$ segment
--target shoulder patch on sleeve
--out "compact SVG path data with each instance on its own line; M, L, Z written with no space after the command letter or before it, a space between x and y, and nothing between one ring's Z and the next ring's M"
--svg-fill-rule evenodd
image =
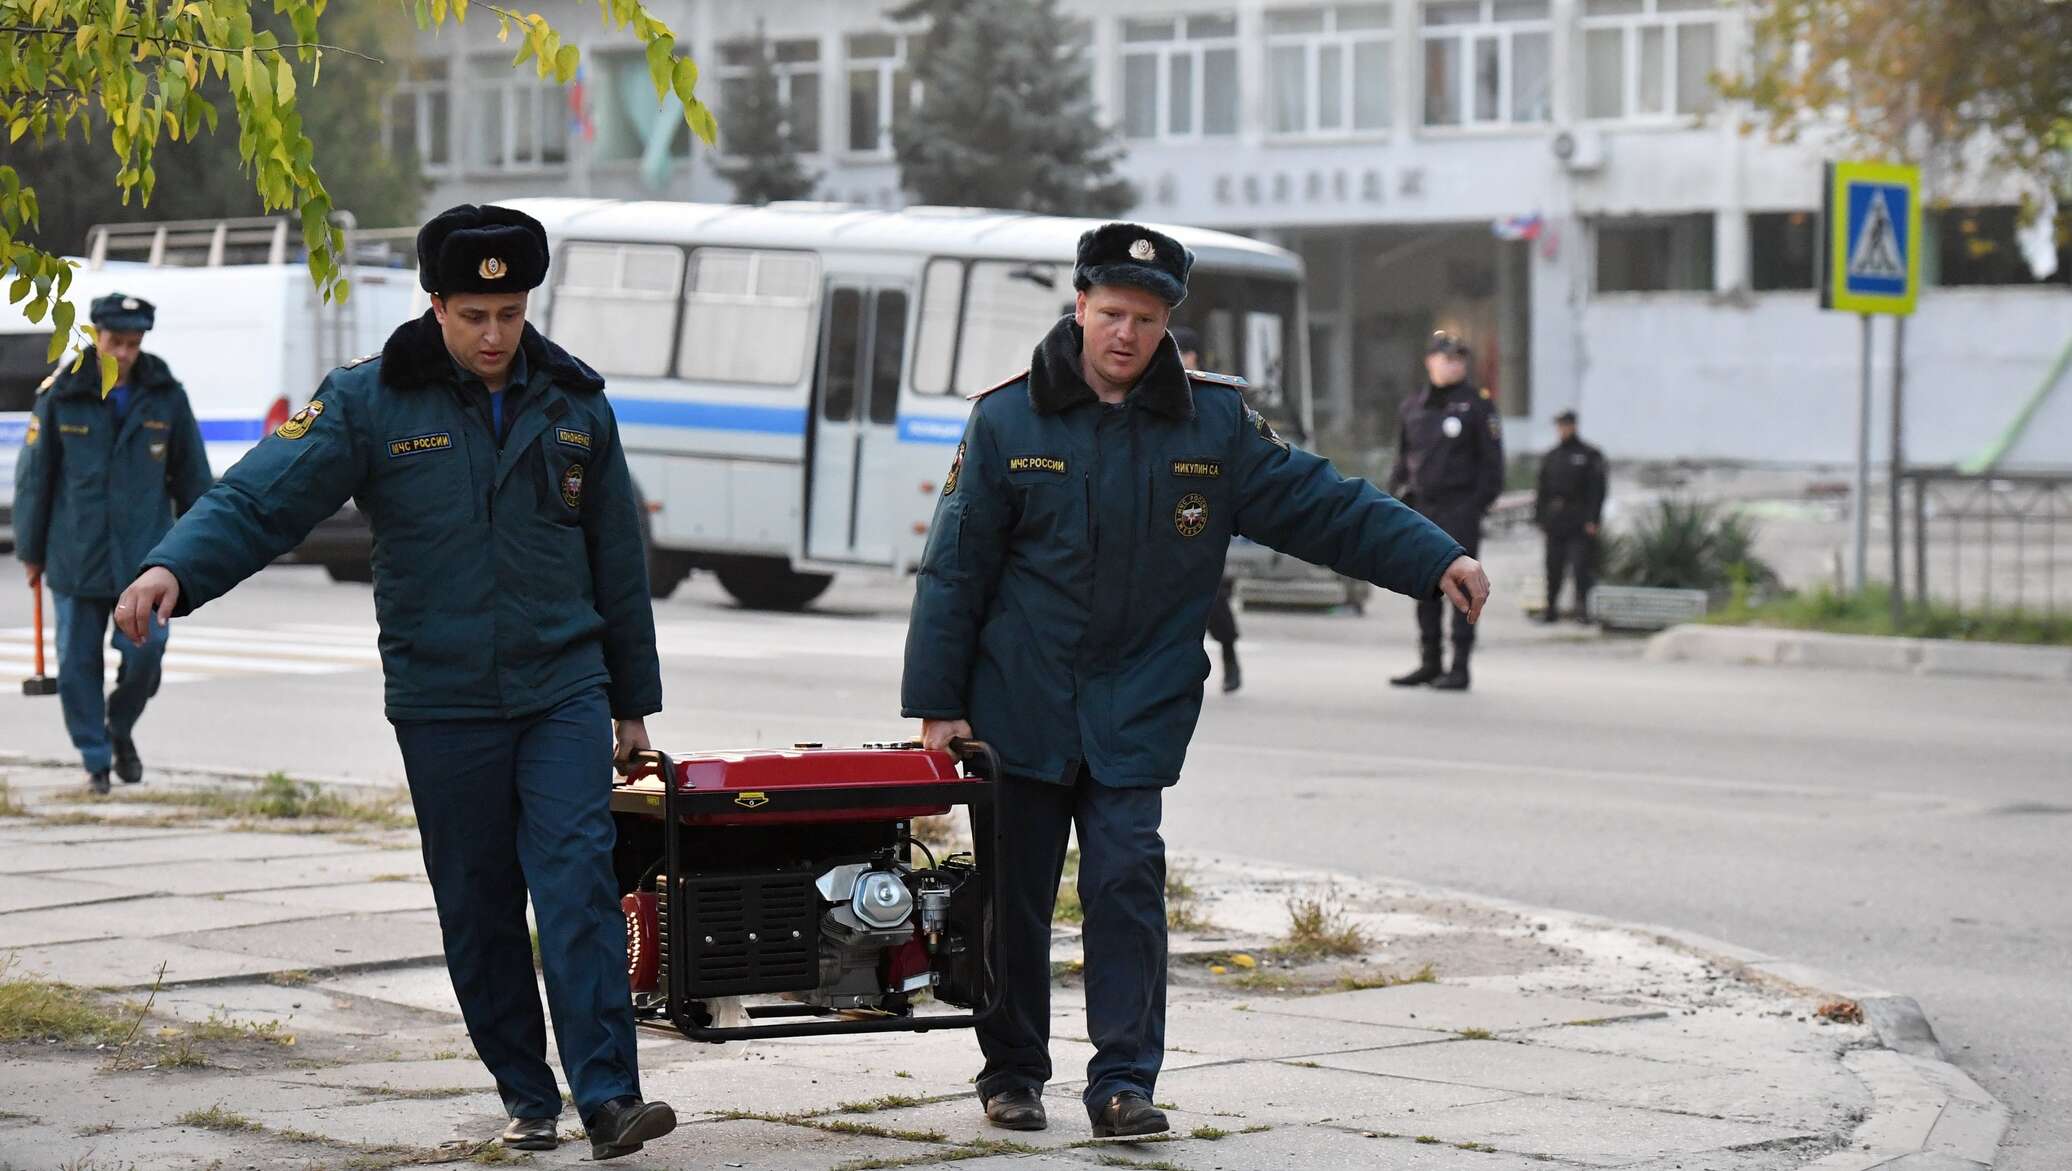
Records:
M976 401L1025 378L1028 374L1029 370L1024 370L986 389L967 396L967 401Z
M1267 419L1257 411L1248 406L1245 408L1246 420L1257 432L1264 439L1285 451L1289 449L1289 443L1278 434Z
M1249 384L1246 379L1240 376L1203 371L1189 370L1185 372L1191 381L1234 388L1241 390L1247 388Z

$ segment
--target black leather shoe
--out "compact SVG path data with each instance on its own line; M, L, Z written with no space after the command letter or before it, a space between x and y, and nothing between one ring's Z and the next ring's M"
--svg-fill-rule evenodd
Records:
M605 1104L584 1124L592 1145L593 1160L605 1160L620 1157L640 1151L645 1143L669 1134L675 1129L677 1121L672 1108L664 1102L643 1102L637 1098L625 1097Z
M1434 649L1426 651L1419 667L1409 673L1389 679L1392 686L1407 687L1428 685L1443 675L1440 652Z
M1143 1095L1132 1091L1125 1091L1114 1096L1092 1119L1093 1136L1098 1139L1147 1137L1168 1132L1170 1128L1167 1117Z
M96 795L108 795L111 790L108 770L102 770L88 774L88 787L90 792Z
M984 1110L989 1123L999 1128L1018 1131L1039 1131L1047 1128L1047 1116L1038 1088L1006 1089L984 1102Z
M1469 653L1464 650L1456 649L1453 663L1451 669L1434 681L1432 685L1435 690L1446 691L1465 691L1470 688Z
M133 740L128 738L115 737L111 739L113 753L113 772L124 784L138 784L143 778L143 765Z
M512 1119L502 1133L500 1140L504 1147L523 1150L555 1150L559 1146L558 1119L549 1117Z
M1225 645L1222 654L1222 679L1221 688L1224 693L1230 693L1239 690L1242 685L1242 672L1233 646Z

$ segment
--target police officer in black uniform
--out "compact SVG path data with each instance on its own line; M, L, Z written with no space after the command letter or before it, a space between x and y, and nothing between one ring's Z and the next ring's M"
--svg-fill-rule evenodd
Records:
M1560 442L1542 460L1538 476L1534 510L1535 523L1545 535L1547 603L1540 621L1551 624L1559 620L1558 601L1565 576L1574 576L1577 621L1588 621L1588 598L1594 582L1594 567L1602 511L1607 492L1608 466L1602 451L1579 439L1576 412L1566 409L1554 417Z
M1500 422L1490 389L1473 387L1468 380L1469 346L1454 335L1441 331L1432 336L1425 358L1429 385L1405 399L1400 412L1399 453L1389 480L1389 490L1458 540L1471 558L1478 555L1482 520L1501 493L1505 474ZM1436 597L1419 600L1418 612L1422 657L1417 669L1390 680L1396 686L1431 685L1440 690L1465 691L1470 686L1469 665L1475 630L1464 614L1456 613L1452 625L1454 657L1450 670L1442 665L1441 605Z
M1487 577L1453 538L1364 481L1341 477L1326 460L1288 445L1242 398L1243 379L1186 370L1168 330L1171 309L1184 299L1192 254L1168 235L1122 222L1083 235L1073 276L1077 304L1036 347L1030 371L978 397L930 528L909 627L901 703L933 749L974 734L994 746L1004 766L994 810L1009 828L1000 861L1001 1007L978 1031L986 1062L975 1086L993 1125L1024 1131L1048 1125L1040 1093L1049 1076L1050 925L1069 834L1079 834L1089 1036L1096 1050L1082 1097L1097 1137L1142 1137L1169 1129L1152 1097L1163 1054L1166 939L1162 790L1178 781L1210 666L1201 643L1233 535L1416 597L1447 595L1473 619L1487 598Z

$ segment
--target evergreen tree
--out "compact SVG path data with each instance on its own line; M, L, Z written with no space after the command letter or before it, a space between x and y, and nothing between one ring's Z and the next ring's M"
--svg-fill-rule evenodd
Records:
M727 158L715 167L734 188L736 201L759 205L774 201L803 199L812 196L820 176L804 169L800 160L794 128L781 94L768 43L759 24L752 48L752 70L749 76L727 90L723 104L722 147Z
M1137 202L1135 189L1115 173L1123 154L1111 129L1101 123L1093 102L1090 64L1055 0L913 0L893 13L896 19L931 22L916 51L915 74L922 84L923 100L893 132L904 185L923 203L974 205L1061 215L1101 216L1118 214Z

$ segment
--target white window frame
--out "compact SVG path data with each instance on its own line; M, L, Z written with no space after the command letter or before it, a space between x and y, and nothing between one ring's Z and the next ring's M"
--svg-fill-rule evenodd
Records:
M1719 46L1724 42L1723 9L1716 5L1684 11L1659 11L1659 0L1643 0L1641 13L1590 16L1585 5L1573 58L1581 65L1575 72L1581 87L1575 98L1583 119L1603 123L1684 123L1709 111L1681 111L1676 107L1679 90L1679 32L1683 26L1706 24L1714 27L1714 59L1707 73L1718 67ZM1621 33L1622 111L1613 115L1592 115L1589 111L1588 43L1591 31L1617 30ZM1640 111L1641 48L1643 29L1660 28L1663 36L1663 80L1665 109L1659 112Z
M438 77L412 77L396 84L388 102L384 103L381 132L383 152L393 154L395 149L395 111L397 103L408 100L412 108L414 140L418 147L418 163L427 176L449 175L455 170L450 129L458 114L459 94L452 77L451 63L444 56L420 59L414 65L424 67L436 66L441 72ZM443 95L447 110L447 134L434 137L435 122L431 113L432 99ZM436 144L440 159L435 161L427 147Z
M1472 24L1425 24L1425 4L1434 0L1421 0L1418 12L1420 28L1419 53L1418 124L1427 134L1522 127L1552 126L1552 89L1560 83L1552 64L1554 28L1552 0L1548 0L1548 17L1537 19L1497 19L1494 15L1495 0L1480 0L1480 20ZM1546 35L1549 47L1549 115L1544 119L1523 121L1512 118L1515 95L1514 42L1519 33ZM1435 41L1453 40L1458 44L1460 66L1456 96L1461 116L1457 123L1429 122L1423 74L1428 62L1427 47ZM1494 119L1477 118L1475 107L1475 45L1480 40L1494 37L1498 44L1498 116Z
M823 70L825 63L821 51L821 43L818 37L768 37L764 43L777 84L779 102L785 110L788 129L795 133L795 105L792 91L794 76L813 75L818 80L822 98L828 82ZM808 156L820 155L829 149L829 128L822 117L821 101L817 97L812 110L821 141L809 146L801 145L798 153ZM781 44L811 44L814 48L814 57L811 61L787 62L777 58L777 47ZM724 83L729 80L745 80L753 74L753 64L732 65L724 63L717 73L724 93ZM721 54L734 44L753 46L753 38L747 38L723 44L720 49ZM721 158L733 158L724 148L722 136ZM846 142L846 120L839 130ZM842 78L846 94L846 73Z
M686 380L782 390L798 387L811 371L811 356L817 351L820 320L818 310L825 268L821 255L813 250L724 246L700 246L691 248L683 288L684 305L672 365L677 377ZM775 309L796 311L803 319L800 345L785 351L794 359L784 377L715 379L687 372L686 356L693 351L697 338L693 330L694 316L708 306L725 306L759 312ZM695 271L699 259L708 254L747 258L749 293L701 292L687 275ZM754 292L760 283L761 267L764 257L807 258L813 266L804 296L781 296Z
M454 108L461 111L460 116L473 121L472 97L487 91L496 93L502 105L501 136L498 158L485 163L466 157L456 160L462 171L475 174L514 175L553 174L567 172L572 148L565 90L527 70L513 70L501 55L473 55L465 60L463 83L454 86ZM518 113L529 103L533 134L533 155L529 160L517 157ZM551 125L559 128L563 156L557 161L545 161L546 129ZM463 143L479 139L480 127L463 126Z
M576 332L564 324L564 316L572 307L589 302L607 310L613 302L643 304L650 308L667 308L670 324L658 335L663 341L654 369L629 369L613 363L614 346L594 345L580 347L598 361L599 372L609 377L666 378L673 374L678 354L674 339L679 326L677 304L681 297L687 263L685 251L676 245L579 240L565 243L557 260L553 297L554 330L556 337ZM674 277L671 286L665 289L638 288L627 285L624 274L629 260L635 256L672 258ZM597 286L571 283L577 257L607 256L612 279Z
M1209 51L1233 50L1236 73L1231 83L1242 86L1244 50L1237 35L1237 13L1234 9L1163 15L1135 13L1124 19L1148 22L1171 20L1175 30L1170 40L1118 41L1117 96L1118 125L1129 142L1196 142L1237 138L1244 121L1242 91L1236 104L1237 113L1229 133L1210 134L1204 129L1207 100L1206 58ZM1157 101L1154 133L1147 137L1129 137L1127 125L1127 72L1130 57L1149 56L1156 60ZM1191 132L1177 133L1171 130L1172 95L1172 60L1190 56L1193 82ZM1225 37L1189 38L1187 25L1190 20L1230 20L1232 33Z
M1389 118L1394 118L1394 75L1397 69L1391 25L1343 31L1337 29L1338 9L1346 5L1329 3L1267 10L1269 18L1276 12L1322 12L1323 29L1316 32L1267 32L1265 64L1266 132L1270 137L1282 139L1318 138L1329 139L1386 137L1389 125L1361 128L1354 125L1358 86L1356 80L1356 48L1369 43L1383 46L1386 71L1383 84ZM1274 49L1297 47L1304 49L1304 127L1286 131L1275 126L1277 89L1274 73ZM1322 50L1327 46L1340 47L1342 55L1339 102L1340 122L1336 128L1322 128L1317 98ZM1406 0L1388 0L1383 7L1390 8Z
M902 33L852 33L845 34L843 42L842 90L843 94L842 154L855 159L888 159L894 156L894 111L900 72L907 71L908 110L919 108L922 91L919 79L911 73L910 36ZM852 75L864 72L875 73L879 117L878 142L874 148L857 148L849 138L852 92L849 85ZM850 45L853 37L869 35L890 36L894 42L894 51L891 57L850 57Z

